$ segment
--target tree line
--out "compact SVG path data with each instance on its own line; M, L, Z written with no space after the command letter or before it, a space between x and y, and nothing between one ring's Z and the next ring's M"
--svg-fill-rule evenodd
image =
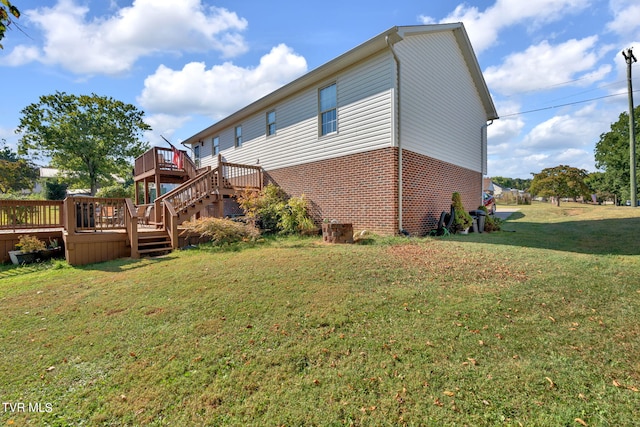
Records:
M611 124L610 130L601 134L594 151L595 160L598 171L590 173L585 170L565 165L561 165L544 169L538 173L533 173L533 178L529 179L497 177L491 178L493 182L503 187L527 191L534 196L549 197L554 198L559 205L560 198L573 198L582 197L590 201L593 195L598 202L609 201L619 204L631 199L630 178L629 133L629 115L624 111L615 123ZM640 105L634 109L634 115L640 118ZM636 135L640 135L640 126L635 122Z

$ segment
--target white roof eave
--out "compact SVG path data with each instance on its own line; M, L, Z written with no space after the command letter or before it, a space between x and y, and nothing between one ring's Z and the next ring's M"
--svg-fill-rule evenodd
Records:
M388 42L394 44L402 40L405 36L410 35L434 32L453 31L480 95L487 114L487 120L498 119L497 113L466 32L462 23L454 23L450 24L442 24L393 27L358 46L337 57L276 90L188 138L181 143L187 145L193 145L229 126L236 124L252 114L269 108L280 101L300 91L317 84L343 70L383 50L388 48Z

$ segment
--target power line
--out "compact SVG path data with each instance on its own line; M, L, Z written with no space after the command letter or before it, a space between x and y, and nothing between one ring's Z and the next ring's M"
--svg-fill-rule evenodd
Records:
M515 96L547 91L551 89L569 85L576 82L589 79L589 76L579 78L575 79L544 86L534 88L511 93L505 96L506 98L510 98ZM586 91L578 92L577 94L599 89L609 86L620 84L625 84L627 80L619 80L614 82L599 85L595 88Z
M627 92L618 93L599 97L592 98L585 100L577 101L569 103L562 104L530 110L508 114L500 115L500 119L501 118L516 116L536 112L558 108L568 106L589 102L602 99L624 95L628 94ZM632 92L634 93L640 91L640 90L636 90Z

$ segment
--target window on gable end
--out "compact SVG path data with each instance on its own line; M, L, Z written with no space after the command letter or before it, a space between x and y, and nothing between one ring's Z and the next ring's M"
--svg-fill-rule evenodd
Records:
M334 83L319 90L319 115L320 135L323 136L328 134L337 132L337 97L336 84Z
M235 129L235 147L241 147L243 142L242 135L242 126L236 126Z
M212 139L212 155L216 156L217 155L219 154L220 150L219 141L219 137L217 136Z
M273 110L266 113L266 135L268 136L275 135L276 133L276 114L275 110Z

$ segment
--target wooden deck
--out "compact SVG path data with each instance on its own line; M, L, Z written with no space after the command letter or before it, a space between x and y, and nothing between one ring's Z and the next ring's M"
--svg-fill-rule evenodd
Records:
M166 152L171 150L155 147L136 160L135 175L136 191L142 182L144 186L144 204L134 204L131 199L87 197L83 196L68 197L63 201L0 201L0 262L9 262L8 252L14 249L21 235L31 234L46 242L54 239L63 240L66 260L72 265L82 265L126 257L138 258L144 255L165 253L187 244L185 233L179 226L185 221L209 210L210 205L215 205L216 216L223 216L224 200L248 189L261 189L263 182L261 167L224 162L219 156L217 168L197 169L185 152L181 152L185 162L182 168L168 161ZM177 180L184 180L178 187L149 203L148 185L152 179L158 189L164 179Z

